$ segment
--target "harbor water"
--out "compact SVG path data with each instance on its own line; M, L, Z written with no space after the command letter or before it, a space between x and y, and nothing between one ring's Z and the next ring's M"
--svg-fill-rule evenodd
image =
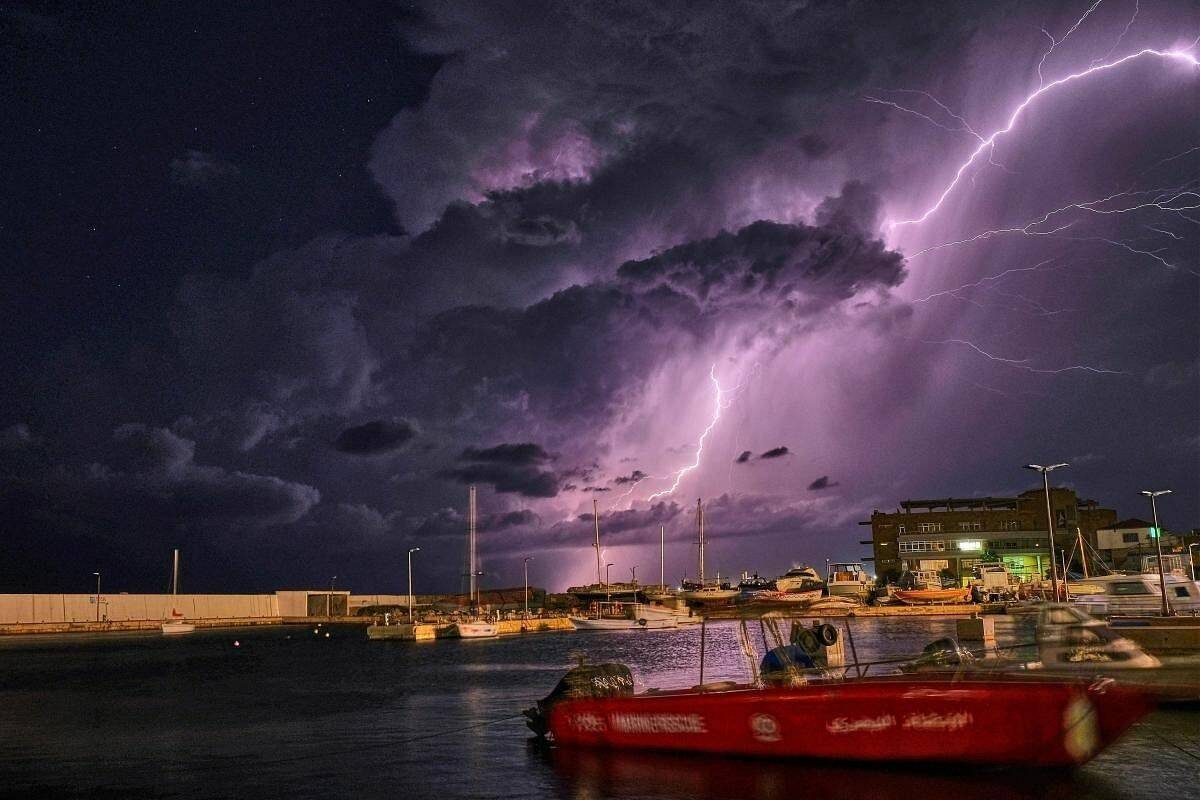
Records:
M1193 710L1158 710L1090 764L1072 773L918 766L886 769L849 764L803 763L564 751L535 747L518 713L548 692L577 659L626 662L642 688L690 686L697 680L700 626L661 631L544 634L476 641L368 642L362 627L277 627L211 630L169 639L154 634L15 637L0 640L0 796L51 798L277 797L312 798L735 798L853 797L880 800L917 797L1064 798L1144 798L1193 795L1200 786L1200 713ZM856 619L852 631L860 662L914 654L932 639L954 633L953 618ZM713 623L707 629L706 680L747 678L734 623ZM1031 640L1031 621L1000 617L996 631L1001 646Z

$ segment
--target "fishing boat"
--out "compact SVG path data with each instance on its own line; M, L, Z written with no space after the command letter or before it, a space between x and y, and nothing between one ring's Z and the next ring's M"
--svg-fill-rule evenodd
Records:
M592 614L584 615L573 615L568 618L576 630L587 631L650 630L668 629L677 627L677 617L674 612L639 603L615 603L597 604Z
M697 505L698 541L698 581L683 581L680 597L689 602L702 604L709 603L727 603L739 595L739 590L720 580L719 573L715 581L707 581L705 575L705 527L702 503L698 500Z
M786 573L775 580L776 590L783 592L802 590L823 589L824 584L816 570L810 566L794 564Z
M169 617L163 620L161 624L161 632L165 635L183 635L193 633L196 628L195 624L187 622L184 615L175 608L174 601L178 593L179 557L179 550L175 549L173 553L173 565L171 586L172 606Z
M1013 680L986 675L867 678L784 686L739 685L726 682L670 691L651 690L634 695L632 674L623 664L576 666L548 697L526 713L530 728L561 747L667 751L734 756L823 759L871 762L932 762L1026 766L1076 766L1095 756L1152 708L1152 702L1140 690L1061 679Z
M849 597L864 601L869 593L872 582L871 578L859 562L835 562L830 564L826 584L830 596L838 596Z
M971 588L948 588L944 589L913 589L909 590L899 589L893 590L892 596L905 604L914 605L922 605L956 603L966 603L970 601L971 595Z

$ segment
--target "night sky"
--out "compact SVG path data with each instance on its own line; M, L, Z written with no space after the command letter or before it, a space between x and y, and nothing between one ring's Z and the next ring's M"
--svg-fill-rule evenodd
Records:
M613 578L657 579L658 526L667 527L669 580L694 572L695 499L705 498L710 571L779 573L793 564L867 556L859 521L908 497L1003 495L1038 485L1022 463L1072 462L1054 477L1129 517L1150 513L1138 489L1174 489L1158 506L1168 529L1200 526L1200 7L1183 1L873 3L795 2L346 4L8 4L0 8L0 336L0 591L88 591L97 569L111 592L166 590L171 548L182 548L185 591L246 591L337 584L358 592L402 592L405 550L419 545L417 592L458 590L463 573L467 485L478 484L484 586L519 585L526 554L534 583L557 588L594 578L590 513L596 498Z

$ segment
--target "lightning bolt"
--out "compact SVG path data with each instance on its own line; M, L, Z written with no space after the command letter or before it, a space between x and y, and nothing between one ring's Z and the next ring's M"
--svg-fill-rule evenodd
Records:
M1004 126L983 139L956 171L952 179L944 188L933 205L916 218L888 222L888 228L920 224L936 213L959 184L966 172L984 152L994 148L998 138L1012 131L1023 116L1024 112L1042 96L1058 88L1103 72L1115 69L1138 59L1149 57L1178 61L1192 67L1200 66L1200 61L1183 50L1164 51L1146 48L1114 60L1090 66L1086 69L1042 85L1023 100L1013 111Z
M683 477L690 472L698 468L701 462L705 441L720 419L721 411L727 406L723 399L725 394L715 374L716 363L710 368L710 379L715 389L714 407L712 419L699 438L696 454L693 462L674 473L674 481L670 487L650 495L647 499L648 502L662 496L671 494L676 491Z
M1058 368L1036 368L1028 364L1029 359L1014 359L997 356L986 351L980 347L969 341L960 339L947 339L945 340L922 340L923 344L941 345L956 344L965 346L988 359L1017 369L1039 374L1058 374L1075 371L1109 375L1125 375L1129 373L1084 365L1074 365Z
M1092 201L1072 203L1054 209L1023 225L987 230L964 239L933 245L911 254L909 259L934 251L972 243L1003 235L1043 236L1075 241L1099 242L1123 249L1135 254L1144 255L1173 270L1183 270L1196 276L1200 274L1166 260L1155 251L1144 250L1122 241L1096 236L1058 236L1064 231L1074 226L1075 222L1058 222L1055 218L1072 211L1079 211L1100 216L1124 215L1139 211L1154 210L1178 215L1190 221L1195 221L1182 212L1200 209L1200 193L1186 185L1177 187L1118 192ZM1113 206L1114 201L1129 197L1133 201ZM1183 238L1172 233L1151 229L1179 240ZM1055 226L1047 230L1039 229L1047 225Z

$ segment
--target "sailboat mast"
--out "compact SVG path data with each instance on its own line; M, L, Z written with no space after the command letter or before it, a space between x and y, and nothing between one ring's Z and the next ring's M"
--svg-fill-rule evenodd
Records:
M477 605L477 581L476 540L477 533L476 522L476 488L473 484L469 489L469 529L468 533L469 543L469 597L471 605Z
M665 588L665 526L660 526L660 586Z
M594 547L596 555L597 585L603 585L601 567L600 534L598 508L598 501L593 496L594 543Z
M704 519L702 506L700 498L697 501L697 511L699 534L698 547L699 553L698 564L699 578L700 584L703 586L705 579L705 536Z
M1086 553L1086 544L1082 534L1081 528L1077 527L1077 533L1081 564L1084 578L1090 578L1089 574Z
M173 555L173 566L172 589L172 594L173 596L177 595L178 587L179 557L179 550L174 548Z

